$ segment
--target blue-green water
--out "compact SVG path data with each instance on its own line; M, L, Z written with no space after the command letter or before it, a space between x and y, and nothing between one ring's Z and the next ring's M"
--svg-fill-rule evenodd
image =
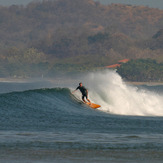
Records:
M96 73L89 74L86 78L82 78L83 82L89 89L89 94L91 101L101 104L101 108L94 110L86 106L77 100L80 96L80 92L76 92L73 96L71 93L72 89L67 83L62 87L58 87L53 83L43 83L39 82L29 83L13 83L1 82L0 85L1 90L0 99L0 162L5 163L12 162L10 163L53 162L74 163L78 162L85 163L89 162L96 163L135 163L139 162L144 163L156 162L161 163L163 159L163 92L163 86L136 86L126 85L120 77L115 72ZM74 90L79 83L73 87Z

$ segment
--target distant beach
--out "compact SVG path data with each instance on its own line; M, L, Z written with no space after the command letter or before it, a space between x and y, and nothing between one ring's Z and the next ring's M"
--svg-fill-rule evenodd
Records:
M16 82L20 83L21 82L25 82L30 81L30 79L20 78L0 78L0 82Z
M61 81L59 82L63 81L59 78L60 79L54 78L0 78L0 82L11 82L20 83L29 82L36 81L34 82L42 80L52 82L57 82ZM146 85L150 86L163 85L163 82L138 82L134 81L136 82L130 81L126 81L124 82L132 85ZM73 78L71 81L72 83ZM68 80L70 80L69 77Z
M129 81L125 82L133 85L146 85L150 86L163 85L163 82L132 82Z

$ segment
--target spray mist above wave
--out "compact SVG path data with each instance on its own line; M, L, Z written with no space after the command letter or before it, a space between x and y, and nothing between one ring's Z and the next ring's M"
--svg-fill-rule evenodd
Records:
M105 71L103 72L89 73L83 80L84 85L88 88L89 88L89 93L90 99L94 102L98 103L103 107L99 109L105 112L109 112L113 114L128 115L150 116L163 116L163 96L159 95L154 92L149 91L144 89L139 89L135 86L133 86L127 85L117 73L113 71Z

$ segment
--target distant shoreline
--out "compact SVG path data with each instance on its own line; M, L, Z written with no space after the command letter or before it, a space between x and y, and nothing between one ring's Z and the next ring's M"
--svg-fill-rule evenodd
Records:
M57 81L61 79L54 78L56 79L52 78L0 78L0 82L7 82L5 83L9 82L7 83L12 82L10 83L14 82L17 83L32 82L37 81L35 82L40 81ZM138 82L134 81L136 82L130 81L125 81L125 83L133 85L145 85L150 86L163 85L163 82Z
M143 85L152 86L163 85L163 82L135 82L127 81L126 83L134 85Z
M30 80L31 79L19 78L0 78L0 82L26 82Z

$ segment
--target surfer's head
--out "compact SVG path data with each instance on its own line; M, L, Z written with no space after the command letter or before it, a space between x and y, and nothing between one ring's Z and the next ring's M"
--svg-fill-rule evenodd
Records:
M82 83L80 81L79 86L82 86Z

